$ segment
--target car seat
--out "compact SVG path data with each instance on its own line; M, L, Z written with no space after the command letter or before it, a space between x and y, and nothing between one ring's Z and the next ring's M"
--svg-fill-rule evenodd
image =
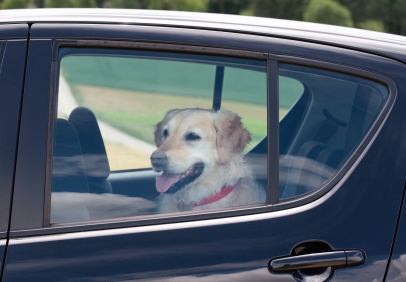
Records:
M89 191L85 167L80 144L76 131L73 125L67 121L62 119L56 120L53 154L52 186L51 207L51 223L58 222L58 223L65 222L81 221L89 219L89 212L87 209L86 202L79 198L76 193L88 193ZM76 207L66 212L66 207L70 205Z
M76 129L82 151L90 193L112 193L112 186L109 180L107 180L110 174L110 168L104 143L97 120L93 112L87 108L83 107L76 107L71 113L69 117L69 121Z
M280 179L279 183L280 197L282 199L294 197L311 191L319 187L329 179L346 160L351 154L363 137L366 131L370 126L373 118L369 117L368 106L370 102L372 90L368 87L359 84L354 94L351 112L346 122L335 119L325 107L322 111L326 119L314 129L315 135L309 140L304 142L296 153L292 152L291 153L280 157ZM339 132L340 147L336 147L332 146L330 141L336 132ZM368 118L369 122L365 122Z

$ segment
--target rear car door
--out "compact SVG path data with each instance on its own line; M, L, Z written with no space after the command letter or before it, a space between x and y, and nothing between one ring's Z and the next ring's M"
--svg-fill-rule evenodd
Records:
M366 281L384 279L404 189L404 145L397 145L405 138L404 121L404 65L390 59L347 49L277 38L196 29L118 25L35 24L31 30L9 243L3 281L132 281L136 280L167 281L275 280L290 281L312 279L322 281L333 278L342 281ZM178 202L176 212L159 214L159 194L155 188L155 178L160 175L150 169L149 158L154 149L154 126L168 110L186 107L225 109L239 114L252 139L244 154L258 184L266 188L266 199L257 203L234 206L226 209L188 210L188 206ZM313 268L301 269L310 259Z
M403 198L402 212L399 223L396 235L396 239L394 245L393 250L388 268L388 273L385 281L402 281L405 279L406 275L405 271L406 261L405 259L406 249L405 239L406 229L405 211L406 207L404 203L404 199Z
M12 193L13 186L19 123L23 84L27 45L28 25L24 24L4 24L0 26L0 100L0 154L1 160L0 189L1 193L0 202L0 259L2 264L5 253L7 242Z

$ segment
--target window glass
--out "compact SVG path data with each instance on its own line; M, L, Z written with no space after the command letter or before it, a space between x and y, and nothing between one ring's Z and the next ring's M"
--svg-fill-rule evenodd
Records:
M267 94L266 61L216 56L135 50L64 48L60 50L57 110L54 132L51 209L51 223L93 220L194 210L213 209L265 203L266 169L266 149L255 149L256 145L266 136L267 128L266 101Z
M278 83L279 91L279 119L281 120L296 102L300 98L304 91L304 85L298 80L285 76L279 75Z
M224 77L224 82L221 106L225 108L240 113L244 126L250 131L252 140L246 148L247 151L255 147L267 134L267 96L263 94L267 92L266 76L266 72L258 69L254 71L251 69L231 68L225 68Z
M279 93L280 109L284 110L286 114L280 122L280 198L285 199L305 194L323 185L345 162L366 134L377 117L385 102L388 95L387 89L379 83L359 77L314 68L284 64L279 64L279 81L295 81L288 85L280 83Z

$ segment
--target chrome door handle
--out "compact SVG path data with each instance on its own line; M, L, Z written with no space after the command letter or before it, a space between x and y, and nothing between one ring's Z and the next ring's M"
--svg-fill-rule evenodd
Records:
M336 251L319 253L300 255L274 259L269 262L269 267L271 271L276 272L290 272L296 270L316 268L329 267L337 267L341 268L354 266L362 264L365 262L365 255L363 251L359 250L344 250L342 251Z

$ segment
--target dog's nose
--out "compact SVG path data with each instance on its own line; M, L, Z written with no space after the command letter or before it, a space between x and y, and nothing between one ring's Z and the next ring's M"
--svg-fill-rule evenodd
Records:
M151 159L151 163L154 169L155 170L160 171L164 169L167 163L168 159L165 153L165 152L160 151L157 151L153 152L150 158Z

